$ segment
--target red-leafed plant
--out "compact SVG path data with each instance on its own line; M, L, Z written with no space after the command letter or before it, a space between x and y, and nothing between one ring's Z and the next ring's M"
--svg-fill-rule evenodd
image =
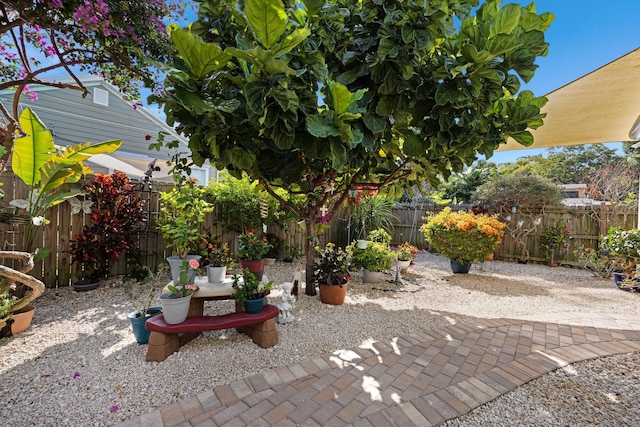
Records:
M84 189L87 199L92 201L91 224L84 226L82 232L73 236L70 252L72 256L72 261L82 265L82 278L89 280L99 280L105 277L108 272L110 264L116 261L125 254L128 249L135 248L135 229L144 223L145 219L142 204L127 176L123 173L117 171L113 174L97 174Z

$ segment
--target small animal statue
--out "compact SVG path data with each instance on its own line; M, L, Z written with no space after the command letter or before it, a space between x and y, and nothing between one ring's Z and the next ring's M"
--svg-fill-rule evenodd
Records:
M289 323L296 319L295 318L291 311L292 311L295 305L296 298L291 292L293 286L293 282L285 282L281 284L282 292L282 301L277 304L280 310L280 312L276 320L279 323Z

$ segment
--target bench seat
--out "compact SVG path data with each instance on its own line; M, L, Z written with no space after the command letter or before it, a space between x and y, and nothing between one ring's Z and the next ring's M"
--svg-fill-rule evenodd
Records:
M163 315L154 316L146 322L145 328L151 331L146 357L146 361L162 361L175 352L183 345L198 336L200 332L236 328L241 332L250 336L255 344L263 348L273 347L278 341L275 319L279 313L279 309L275 305L265 304L261 312L254 314L250 314L243 312L238 312L215 316L199 316L189 317L183 322L179 324L166 324Z

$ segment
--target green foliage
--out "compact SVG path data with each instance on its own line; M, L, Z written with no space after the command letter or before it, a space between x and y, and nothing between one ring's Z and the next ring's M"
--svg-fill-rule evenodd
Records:
M610 277L617 267L616 259L608 251L603 249L603 236L600 239L600 249L588 248L583 247L575 251L577 259L583 268L591 272L595 277L606 278Z
M266 283L264 283L257 279L247 268L243 269L242 278L235 273L232 277L232 287L236 290L235 295L235 300L240 301L256 299L259 299L267 295L275 281L271 280Z
M23 209L32 217L32 222L26 226L23 241L23 250L31 252L33 248L37 226L50 222L43 216L48 209L78 194L80 189L69 191L60 188L65 184L73 184L78 182L83 175L93 171L83 162L95 154L110 153L118 149L123 144L121 140L106 141L98 144L87 143L69 147L59 151L55 145L51 132L31 109L27 107L21 112L20 123L26 135L15 140L12 159L12 170L24 183L30 190L28 200L16 199L9 202L10 205Z
M636 266L640 261L640 231L637 229L625 230L619 227L611 227L608 231L606 236L602 242L601 249L607 251L616 261L617 267L625 271L629 274Z
M357 268L363 268L373 272L379 272L391 268L393 261L393 254L390 249L389 246L384 243L375 242L371 241L367 245L363 250L352 244L349 248L350 253L351 251L352 263Z
M493 252L501 242L504 232L505 224L499 221L496 216L484 214L475 214L463 211L453 212L447 207L442 211L436 214L429 214L423 218L425 222L420 229L424 234L426 240L443 256L462 264L472 262L484 262L489 254Z
M17 299L18 298L14 296L10 296L8 288L0 294L0 322L5 322L11 319L11 315L10 310Z
M200 224L206 219L206 214L214 210L214 206L207 202L204 197L204 190L191 183L189 183L179 188L175 188L168 192L160 192L161 215L156 222L156 227L162 234L168 248L172 248L174 254L184 258L191 251L196 254L199 250L199 246L205 235L200 229Z
M518 159L515 163L506 165L500 168L500 172L504 174L535 175L543 177L558 184L565 184L588 183L592 182L592 176L599 170L609 166L622 163L624 158L616 154L614 149L609 148L602 144L589 144L549 148L544 155L528 156Z
M392 237L391 236L387 231L382 228L378 228L380 229L375 229L370 232L367 237L369 241L371 241L385 244L385 245L389 246L391 242Z
M352 226L354 231L354 235L358 238L365 238L371 231L379 229L388 230L392 229L394 216L393 213L394 201L387 198L381 195L370 195L360 199L360 203L355 206L351 220Z
M431 196L436 199L450 201L455 204L469 204L473 202L473 194L478 187L497 175L497 169L494 163L482 161L478 162L459 173L454 173L445 181L440 184Z
M568 250L571 237L570 231L564 220L562 218L558 218L554 223L554 224L545 230L540 240L540 245L545 249L547 258L551 263L558 259Z
M350 191L362 186L384 190L391 199L402 194L402 188L461 171L464 165L472 163L478 153L488 155L511 136L526 145L533 143L529 130L543 124L540 109L547 100L520 89L520 78L527 83L534 74L536 57L547 54L544 32L554 17L548 13L538 15L533 4L523 7L511 4L499 9L499 2L489 1L478 7L476 0L434 3L399 0L391 5L381 1L329 1L284 2L280 0L248 1L223 0L202 2L199 18L190 28L171 31L192 32L198 48L183 49L167 72L164 94L150 98L163 106L168 122L189 139L195 165L209 158L214 166L240 178L243 170L266 187L286 189L290 194L305 194L304 206L293 206L286 200L279 200L307 222L307 241L313 242L323 205L332 213L338 209ZM203 68L190 55L215 50L220 55L232 55L223 67L202 77ZM312 252L307 250L307 275L311 283Z
M509 214L514 206L520 211L534 211L539 212L543 211L545 207L558 205L561 201L562 195L559 187L544 178L537 176L533 176L503 175L490 180L478 188L473 197L476 201L492 207L497 211L504 215Z
M317 255L317 261L313 265L314 283L321 285L334 285L342 287L342 285L346 284L350 278L349 270L352 262L351 253L349 250L344 250L340 247L336 247L334 243L327 243L324 248L315 247L315 252Z
M261 228L262 224L283 226L290 221L299 219L294 213L283 208L282 204L264 190L260 190L257 182L250 182L245 175L241 178L227 177L222 181L209 183L205 189L206 199L212 204L216 206L216 218L228 231L242 232L248 229L256 229ZM280 196L292 201L294 205L298 205L300 197L289 197L283 189L276 191ZM268 207L267 218L262 218L261 213L261 204L263 200L267 201Z
M259 237L254 230L248 230L238 236L238 257L243 260L254 261L263 259L272 247L272 246L268 241L266 236Z

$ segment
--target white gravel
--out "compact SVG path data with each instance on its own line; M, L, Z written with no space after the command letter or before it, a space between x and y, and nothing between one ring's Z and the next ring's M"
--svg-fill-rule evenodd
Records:
M407 284L400 293L396 285L385 281L375 286L362 284L358 273L351 283L345 305L336 307L320 303L318 297L301 296L294 311L296 322L278 326L280 344L266 350L254 345L249 338L232 330L205 333L161 363L145 363L146 346L136 344L126 316L132 309L117 280L91 292L77 293L70 289L49 289L35 303L36 311L31 328L17 336L0 340L0 418L3 426L101 426L110 425L204 391L268 369L286 365L314 356L357 346L366 341L381 340L479 318L513 317L556 312L621 314L640 317L640 295L619 291L611 280L595 280L582 270L493 261L474 266L469 275L452 275L446 259L422 252L405 278ZM637 397L639 392L638 353L575 364L534 381L456 420L450 425L640 425ZM266 275L279 283L292 280L294 265L278 263L267 267ZM233 311L233 301L206 303L206 313ZM277 301L280 290L272 291L272 301Z

